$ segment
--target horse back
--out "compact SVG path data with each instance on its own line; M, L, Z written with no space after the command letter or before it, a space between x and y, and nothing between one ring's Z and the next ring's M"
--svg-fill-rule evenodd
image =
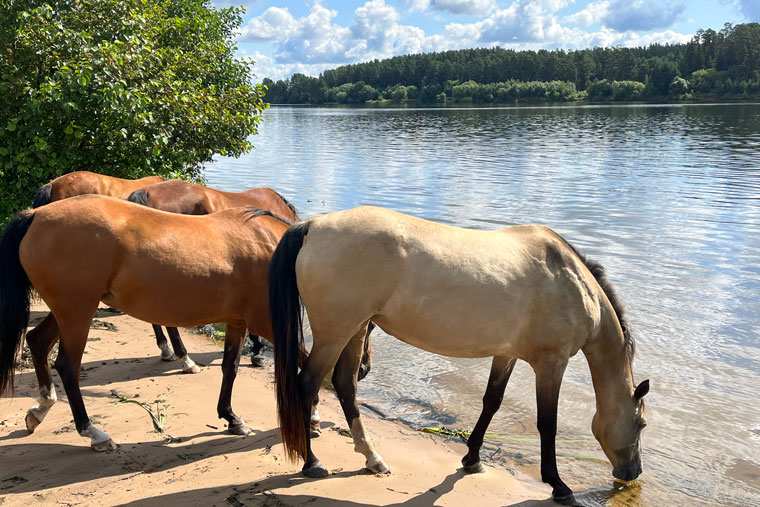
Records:
M135 180L124 179L87 171L76 171L60 176L51 182L51 202L80 195L89 194L97 194L126 199L132 191L146 185L164 180L159 176L151 176Z
M554 232L540 226L520 226L500 231L477 231L443 225L378 208L368 207L330 214L312 219L307 238L296 265L299 287L313 326L323 308L354 307L359 320L371 320L391 334L415 346L441 354L465 357L505 355L527 359L533 350L562 348L574 354L598 324L600 310L598 290L577 257Z

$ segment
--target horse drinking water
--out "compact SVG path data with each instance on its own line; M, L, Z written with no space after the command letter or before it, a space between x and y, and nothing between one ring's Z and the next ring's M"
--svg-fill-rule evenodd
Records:
M356 374L366 328L370 320L394 337L428 351L454 357L494 357L480 417L468 442L468 452L462 461L466 472L482 471L479 453L487 427L501 403L505 388L517 358L528 362L535 372L542 480L552 486L555 501L573 504L573 493L560 478L556 464L555 443L559 388L569 358L582 349L590 367L598 407L591 428L613 467L613 476L627 481L637 478L641 471L640 430L646 425L642 397L648 392L648 380L635 387L632 372L633 342L620 304L600 265L583 257L559 235L542 226L518 226L496 231L478 231L446 226L371 206L319 216L293 226L285 233L272 259L269 278L270 306L275 343L276 390L282 437L288 457L304 459L303 473L314 478L328 475L312 450L308 428L308 413L325 375L333 368L332 380L354 440L355 450L366 457L366 465L373 473L390 471L366 434L356 402ZM297 360L298 343L303 340L300 300L307 311L313 335L312 352L299 374Z
M47 357L57 337L60 349L55 365L63 383L79 434L90 438L94 450L108 450L117 447L108 435L90 423L79 387L80 365L91 322L100 300L139 319L171 326L192 326L215 322L227 322L222 368L223 378L217 409L218 416L227 420L230 433L247 434L251 431L231 409L231 395L246 329L268 339L272 337L267 294L269 261L280 238L291 223L266 211L238 207L206 216L188 216L163 212L107 196L82 195L16 214L0 241L0 394L13 387L14 364L29 318L30 290L35 288L54 316L26 334L40 388L39 402L27 412L26 425L30 433L41 423L56 399Z

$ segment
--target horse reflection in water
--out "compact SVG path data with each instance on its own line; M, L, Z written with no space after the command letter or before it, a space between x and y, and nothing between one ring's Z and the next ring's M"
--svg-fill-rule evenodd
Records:
M367 327L370 320L394 337L428 351L454 357L494 357L480 417L468 441L468 452L462 461L466 472L482 471L479 454L487 428L500 403L517 358L528 362L535 372L542 480L552 486L555 501L574 504L574 495L558 474L555 449L558 397L563 374L570 357L582 349L588 361L598 404L591 428L613 466L614 477L630 481L641 474L640 431L645 425L643 396L648 392L648 380L635 387L632 371L634 346L621 305L600 265L583 257L560 236L543 226L518 226L496 231L478 231L446 226L378 208L362 207L323 215L294 225L285 233L273 257L269 277L272 324L275 340L275 368L277 397L282 437L289 458L304 458L303 473L314 478L328 475L312 450L308 428L309 411L326 374L333 368L332 380L352 434L356 451L366 456L366 467L377 474L390 471L365 432L356 401L356 377ZM303 340L300 301L308 313L314 343L305 367L298 373L298 345Z

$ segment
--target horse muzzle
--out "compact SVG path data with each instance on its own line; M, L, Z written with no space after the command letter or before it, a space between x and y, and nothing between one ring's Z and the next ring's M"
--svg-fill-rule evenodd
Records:
M640 461L628 464L624 466L613 469L612 475L617 479L625 481L631 481L637 478L641 474L642 470Z

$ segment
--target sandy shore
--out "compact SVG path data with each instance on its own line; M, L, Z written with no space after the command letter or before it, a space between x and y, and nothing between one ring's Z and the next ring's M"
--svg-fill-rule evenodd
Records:
M314 442L314 450L331 473L327 479L313 480L300 476L300 464L286 462L277 429L271 360L262 368L252 368L247 358L243 358L233 394L233 408L255 432L245 438L225 433L225 422L216 417L216 405L221 379L222 347L204 336L183 332L183 337L190 354L202 367L201 374L181 374L178 362L161 362L148 324L123 315L103 314L97 320L113 324L116 329L92 329L83 360L82 391L88 411L95 424L121 445L114 453L97 453L89 449L89 440L77 435L63 388L54 372L59 401L33 435L27 435L23 418L38 394L35 373L29 368L16 373L16 396L0 399L0 505L219 505L226 506L255 505L448 505L452 506L549 505L550 488L529 477L515 477L507 471L487 467L486 474L463 475L459 461L466 448L365 413L364 418L378 449L393 471L389 476L376 476L363 469L364 457L354 452L351 439L337 429L347 427L335 395L323 390L321 403L322 433ZM134 403L119 404L112 390L128 398L150 403L160 398L168 416L163 435L155 431L148 412ZM45 316L44 307L33 307L32 323Z

